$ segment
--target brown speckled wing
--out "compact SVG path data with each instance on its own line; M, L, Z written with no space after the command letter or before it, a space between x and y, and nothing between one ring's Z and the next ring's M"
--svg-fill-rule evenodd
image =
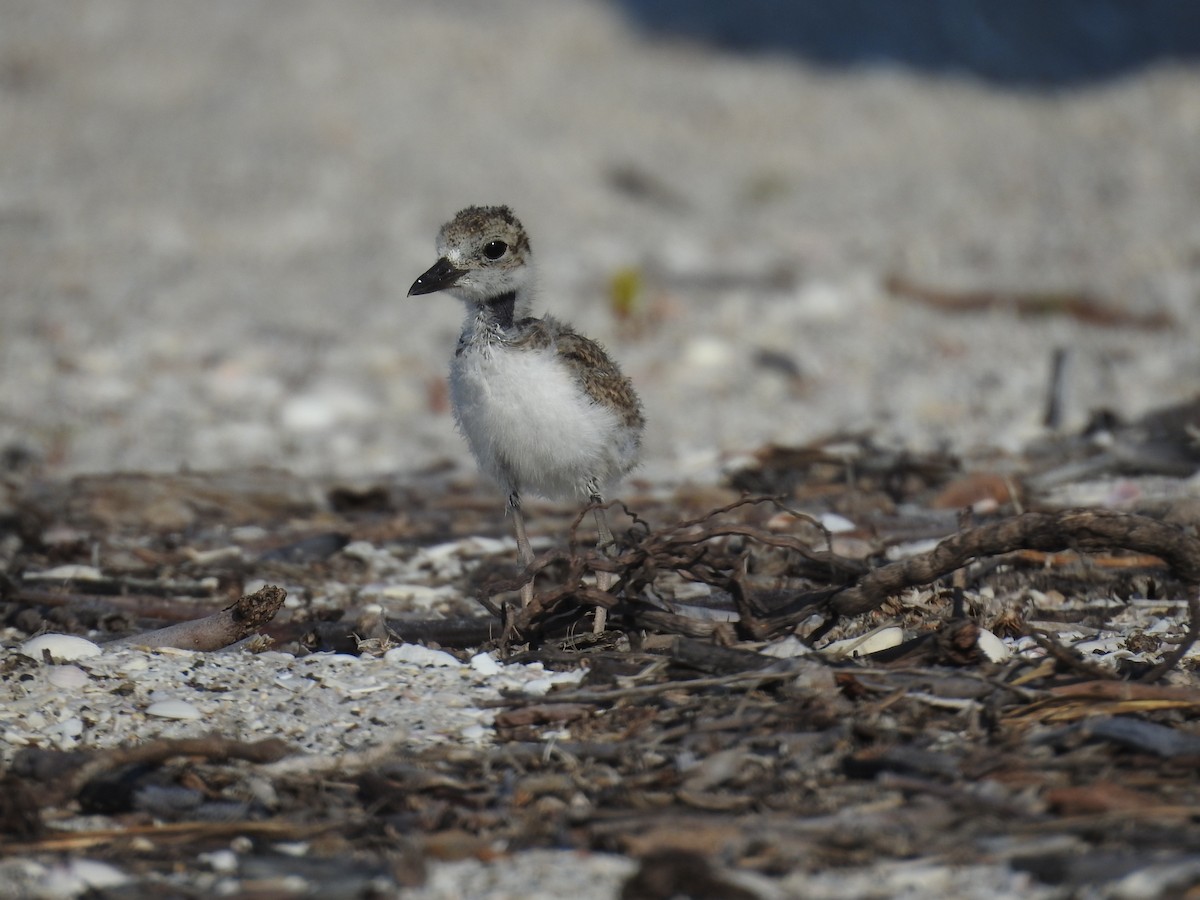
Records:
M619 415L626 426L640 430L645 423L640 400L629 379L625 377L599 344L568 330L558 335L556 342L557 355L573 372L582 385L585 391L593 400L614 410Z
M595 402L608 407L618 414L627 427L640 430L645 422L640 400L632 384L598 343L576 333L548 316L545 320L525 319L517 324L521 336L512 342L517 346L536 348L555 347L558 357L573 374L584 390Z

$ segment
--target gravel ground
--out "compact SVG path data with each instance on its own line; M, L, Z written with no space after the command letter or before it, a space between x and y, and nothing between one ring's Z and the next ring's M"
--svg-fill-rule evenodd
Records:
M7 763L19 747L40 745L57 749L108 748L142 740L193 737L198 729L239 735L245 741L277 737L303 753L331 756L375 747L402 744L412 750L448 741L479 745L489 738L493 713L471 704L499 697L502 690L543 695L555 684L577 684L583 672L547 674L540 666L504 666L480 655L473 665L460 664L449 654L414 645L400 645L383 661L338 654L317 654L298 660L290 654L212 654L171 651L161 654L111 649L86 663L87 669L58 665L39 670L33 680L6 691L0 722L0 761ZM386 724L372 719L386 708ZM123 683L127 691L112 690Z
M0 444L56 473L275 465L314 475L409 471L449 457L471 466L446 410L442 381L461 313L447 298L406 298L408 285L432 260L434 230L463 204L508 202L533 233L544 306L607 343L641 387L650 419L644 475L707 477L722 457L772 441L802 441L839 428L867 428L906 445L1012 445L1036 433L1053 347L1069 347L1067 425L1077 425L1100 403L1130 415L1192 394L1200 374L1195 310L1200 289L1200 224L1193 213L1200 184L1200 94L1194 69L1159 67L1119 81L1053 93L1024 93L893 69L821 70L782 56L739 56L642 37L610 6L583 2L351 4L256 2L192 8L126 0L55 4L4 0L0 48L0 303ZM1170 314L1179 326L1156 333L1086 326L1068 318L1018 319L1002 312L952 317L891 297L881 286L890 273L943 289L1088 291L1120 309ZM634 322L615 321L612 281L636 271Z

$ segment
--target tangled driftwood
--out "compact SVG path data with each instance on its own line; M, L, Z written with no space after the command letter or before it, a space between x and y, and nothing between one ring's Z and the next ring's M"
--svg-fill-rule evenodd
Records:
M738 636L762 640L778 636L817 613L836 619L871 612L905 589L928 585L975 561L1025 550L1096 552L1132 551L1160 559L1188 589L1192 625L1187 639L1145 677L1156 678L1180 661L1197 637L1200 576L1200 540L1179 528L1144 516L1097 509L1026 513L964 530L945 539L930 551L871 569L860 561L839 556L828 547L816 548L794 535L778 534L728 517L741 507L776 501L746 499L697 518L655 530L636 518L619 551L610 557L581 555L576 549L573 526L570 551L551 551L536 559L521 580L557 566L566 568L557 585L538 593L532 605L507 613L509 639L540 635L567 609L597 607L608 610L616 626L650 629L687 636L731 640ZM677 614L645 599L665 572L727 592L738 614L736 625ZM747 575L747 560L757 552L782 550L789 554L786 576L809 586L789 591L769 590L753 585ZM601 591L585 581L586 572L602 568L619 576L612 592ZM511 591L520 581L493 586Z

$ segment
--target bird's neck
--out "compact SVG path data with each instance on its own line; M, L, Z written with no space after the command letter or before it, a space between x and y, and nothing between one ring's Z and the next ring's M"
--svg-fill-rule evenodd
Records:
M518 295L515 290L489 298L477 307L476 322L486 327L495 328L505 331L512 329L515 321Z
M467 315L463 331L483 336L489 335L504 337L512 331L517 323L530 315L532 290L528 284L522 284L510 290L482 299L477 297L467 300Z

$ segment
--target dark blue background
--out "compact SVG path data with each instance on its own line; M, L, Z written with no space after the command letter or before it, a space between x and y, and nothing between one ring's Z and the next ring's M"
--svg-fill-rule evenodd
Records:
M614 0L633 22L652 35L692 39L741 52L784 52L830 68L897 65L935 74L963 74L1016 87L1054 87L1107 79L1158 62L1200 58L1200 0Z

